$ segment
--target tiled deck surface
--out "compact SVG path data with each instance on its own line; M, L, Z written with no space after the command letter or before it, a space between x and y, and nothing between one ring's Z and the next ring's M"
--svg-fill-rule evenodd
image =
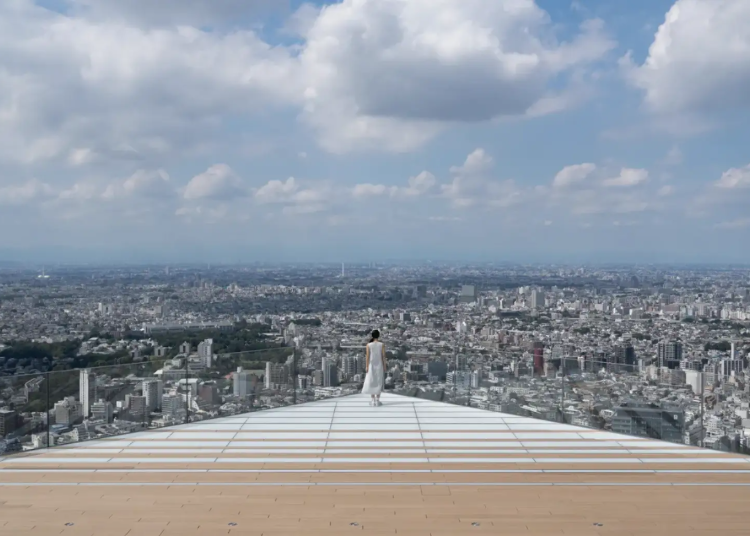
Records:
M358 534L461 535L479 533L540 535L545 534L659 534L748 534L746 515L750 501L750 458L405 397L383 395L383 407L368 407L368 397L347 397L102 440L0 459L0 534L72 534L131 536L193 534L272 535L299 534Z

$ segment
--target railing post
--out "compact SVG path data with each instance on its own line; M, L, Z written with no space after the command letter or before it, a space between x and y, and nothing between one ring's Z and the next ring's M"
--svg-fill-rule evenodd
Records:
M51 422L51 418L50 399L51 395L50 386L51 376L51 372L45 372L46 378L46 400L45 409L47 421L46 426L47 430L46 431L47 438L46 443L46 448L50 448L50 444L51 436L50 432Z
M297 380L298 376L297 367L298 349L298 345L295 341L295 345L293 349L293 360L292 367L293 365L292 376L293 402L293 405L296 405L297 401L296 388L297 390Z
M562 358L561 371L561 392L560 415L563 423L566 423L565 414L564 415L565 397L565 364L566 358L564 354Z
M700 420L700 431L701 435L700 440L700 444L701 448L705 448L705 434L704 397L705 385L704 380L705 376L703 370L700 373L700 395L699 393L701 403Z
M187 424L191 421L189 420L190 402L190 397L189 374L189 360L186 355L184 368L185 374L184 378L185 380L185 387L186 391L185 398L186 402L185 403L186 414L185 419L185 424Z

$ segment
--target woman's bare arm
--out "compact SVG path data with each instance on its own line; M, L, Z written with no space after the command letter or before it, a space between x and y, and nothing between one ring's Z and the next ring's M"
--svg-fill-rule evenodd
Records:
M366 371L369 371L370 351L368 350L370 350L369 346L370 345L366 346Z

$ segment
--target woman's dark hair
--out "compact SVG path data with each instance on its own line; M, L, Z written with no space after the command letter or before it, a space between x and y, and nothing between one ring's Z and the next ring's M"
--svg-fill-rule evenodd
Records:
M380 333L378 329L372 331L370 342L373 342L380 337Z

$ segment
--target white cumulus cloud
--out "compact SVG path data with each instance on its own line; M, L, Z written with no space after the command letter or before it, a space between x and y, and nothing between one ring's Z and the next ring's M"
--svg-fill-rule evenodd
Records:
M750 106L750 27L750 2L743 0L676 0L655 35L644 63L636 66L629 57L625 59L628 78L633 85L644 92L646 105L653 111L666 114L699 113Z
M564 167L561 171L557 173L553 180L552 187L559 188L563 188L578 184L586 180L596 169L596 165L592 163L584 163L582 164L572 165Z
M723 189L730 189L750 187L750 164L741 168L732 168L724 172L718 181L715 183L716 187Z
M188 200L208 199L223 200L246 194L242 181L227 164L215 164L210 167L204 172L192 178L184 190L183 197Z
M287 202L291 200L293 195L297 193L299 189L299 185L294 177L289 177L286 181L272 180L267 183L257 190L255 197L260 203L272 203Z
M25 182L11 184L4 186L0 186L0 205L23 205L50 198L54 195L54 190L52 186L35 178Z
M126 20L134 23L154 25L191 25L200 26L234 20L251 15L258 15L272 6L282 7L289 2L284 0L128 0L68 0L74 13L98 19L109 20Z
M604 186L611 187L631 187L647 182L649 174L647 170L641 169L623 168L618 176L603 180Z
M367 183L357 184L352 190L352 196L360 198L388 195L393 198L401 198L401 199L418 197L427 193L436 185L437 181L434 175L427 171L424 171L419 174L408 179L406 186L388 186L381 184L375 184Z
M260 110L271 103L286 106L298 97L296 63L287 48L269 46L252 31L239 30L226 33L205 31L187 25L145 29L120 18L95 19L53 12L36 5L30 0L0 1L0 160L31 165L55 159L79 166L98 161L128 161L184 154L205 142L218 127L218 118Z
M345 0L323 8L304 33L305 42L300 56L305 86L305 118L318 132L323 146L330 151L341 152L363 147L400 151L410 150L422 144L449 123L487 121L498 117L523 115L543 99L549 98L549 81L600 59L614 46L599 21L587 21L569 42L557 40L547 13L530 0ZM558 111L561 106L555 105L549 111Z
M116 181L106 187L101 196L105 199L113 199L131 196L135 196L148 197L158 199L165 199L174 196L174 188L170 181L169 175L163 170L139 170L122 181ZM84 189L79 192L88 191L92 191Z

